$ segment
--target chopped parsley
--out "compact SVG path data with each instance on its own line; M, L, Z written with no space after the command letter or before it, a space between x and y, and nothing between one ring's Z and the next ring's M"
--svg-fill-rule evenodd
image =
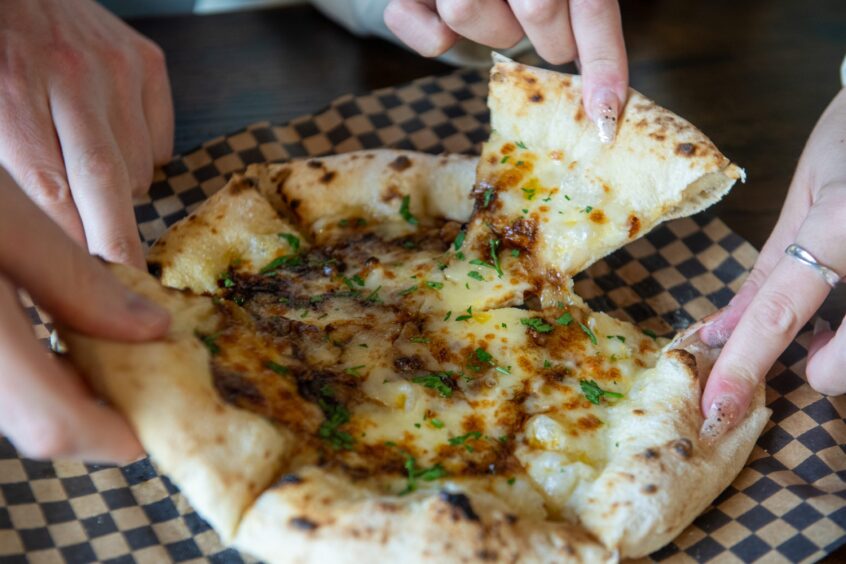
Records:
M303 261L299 255L286 255L284 256L278 257L269 263L260 270L260 274L268 274L273 273L280 268L291 266L298 266Z
M516 482L516 478L515 477L511 477L507 479L507 481L508 485L512 485Z
M526 208L524 208L521 210L523 214L528 214L528 209Z
M464 260L465 258L463 251L457 251L455 257L459 260Z
M434 390L444 397L448 398L452 396L453 390L451 386L446 383L451 380L449 372L434 372L426 375L419 375L412 378L412 382Z
M527 188L521 188L521 190L524 194L525 199L530 201L534 198L536 194L536 190L535 189Z
M469 440L478 440L482 438L482 433L478 431L472 431L462 435L458 436L449 438L448 442L451 446L455 446L464 445L466 450L473 453L473 447L468 444L464 444Z
M649 329L643 329L642 332L654 340L658 340L658 335L653 331Z
M444 423L440 419L434 418L430 419L430 421L432 426L439 429L444 427Z
M484 277L478 272L476 271L471 271L469 272L468 273L468 277L472 278L479 281L485 281Z
M414 336L410 338L409 339L410 342L419 343L429 343L430 339L426 337L422 336Z
M447 312L443 320L444 321L448 321L450 318L452 314L452 312L451 310Z
M559 317L555 320L555 324L567 326L573 321L573 317L570 312L566 312Z
M552 197L553 196L549 196L547 197L542 199L543 202L547 202L551 201Z
M480 347L475 350L475 354L476 358L482 362L487 363L493 366L495 364L493 361L493 356L484 349Z
M483 196L483 203L482 207L486 209L489 205L493 197L494 193L493 189L492 188L488 188L484 191Z
M544 364L543 367L546 368L551 368L552 365L550 361L548 360L544 360Z
M505 164L509 159L510 158L509 155L506 155L501 159L500 164Z
M286 240L291 248L295 253L299 251L300 245L300 239L296 236L292 234L288 233L278 233L277 235L281 238Z
M318 400L318 404L324 414L325 419L318 430L318 436L327 441L334 450L351 450L354 439L349 433L339 430L340 427L348 422L350 417L348 410L334 399L331 388L324 386L320 391L322 396Z
M539 333L548 333L552 331L553 327L547 323L541 318L521 318L520 320L521 324L529 327L533 329Z
M466 231L461 230L456 237L453 243L454 248L456 251L460 250L466 237Z
M580 386L581 390L589 402L598 405L600 404L600 399L604 396L611 398L622 398L625 396L620 393L602 390L594 380L580 380Z
M356 376L360 376L359 371L360 369L365 368L366 368L366 365L357 365L359 366L355 366L349 367L344 369L344 372L349 375Z
M404 296L410 294L418 289L418 285L413 285L399 292L399 295Z
M411 213L409 209L410 199L410 195L405 195L402 199L401 206L399 212L405 221L411 225L417 225L418 221L416 217Z
M441 290L444 286L444 284L440 282L430 281L426 281L426 286L432 289Z
M593 209L593 207L591 206L586 206L584 209L580 210L583 213L590 213Z
M369 294L365 299L366 301L376 303L380 303L381 299L378 295L379 291L381 290L382 286L380 285Z
M570 201L571 199L571 197L565 194L564 196L567 201Z
M611 340L616 339L623 343L627 342L626 341L626 339L624 336L620 335L609 335L608 334L607 339Z
M265 362L265 367L280 375L286 375L291 371L287 366L281 365L273 361L269 360Z
M520 250L518 249L512 249L510 253L512 257L516 257L515 258L520 256Z
M199 330L195 330L194 334L205 346L209 352L213 356L219 354L220 350L220 346L216 343L216 339L220 336L220 332L212 334L202 334Z
M516 146L522 149L527 149L526 145L521 141L517 141L516 144Z
M473 316L472 310L472 306L469 306L466 311L467 313L456 317L455 320L458 321L465 321L472 318Z
M414 491L417 489L417 480L432 481L439 479L446 476L448 471L439 464L433 466L428 468L417 468L416 461L414 457L405 451L399 450L405 458L404 467L407 473L407 482L406 487L399 495L405 495ZM387 442L386 445L396 447L395 443Z
M580 322L579 323L579 324L583 332L588 336L592 343L592 344L597 345L598 342L596 337L592 330L584 324Z
M504 274L502 270L497 252L500 241L497 239L492 239L489 241L491 260L492 258L493 265L500 279Z

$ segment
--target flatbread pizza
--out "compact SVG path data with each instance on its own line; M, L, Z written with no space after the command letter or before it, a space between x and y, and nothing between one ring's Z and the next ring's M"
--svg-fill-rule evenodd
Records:
M768 417L761 388L747 417L717 442L700 441L700 392L715 355L689 332L669 341L588 307L573 290L573 275L666 219L695 212L722 197L743 174L691 125L632 90L614 145L602 145L582 113L579 78L498 59L491 73L492 134L479 157L439 156L396 150L373 150L279 164L251 166L164 235L148 254L151 275L114 266L123 283L168 308L174 321L165 340L141 344L109 342L62 330L71 359L99 394L125 414L155 462L226 542L269 562L350 561L469 562L473 561L606 562L645 555L671 541L730 483L743 466Z

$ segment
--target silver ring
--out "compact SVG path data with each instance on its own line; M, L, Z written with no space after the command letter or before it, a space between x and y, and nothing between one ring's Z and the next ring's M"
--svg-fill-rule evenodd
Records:
M785 250L785 254L796 260L802 264L807 266L817 271L832 288L836 287L843 277L831 268L820 263L809 251L797 244L791 244Z

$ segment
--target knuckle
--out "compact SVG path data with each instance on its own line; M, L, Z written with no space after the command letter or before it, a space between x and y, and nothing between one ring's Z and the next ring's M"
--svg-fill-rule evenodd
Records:
M119 176L121 168L120 160L115 147L107 144L100 144L87 147L79 153L76 164L80 173L86 177L115 180Z
M788 295L780 291L771 290L759 295L759 301L749 309L757 328L769 334L782 334L791 333L795 330L798 320L793 301Z
M560 10L567 7L557 0L525 0L524 3L522 18L525 22L533 24L542 24L548 21Z
M443 20L451 26L462 26L472 22L476 19L479 8L475 0L451 0L438 5L439 13Z
M571 0L571 9L573 12L577 12L589 18L596 17L602 13L608 0Z
M835 351L830 351L826 350L819 353L825 354L827 352L835 353L838 357L835 362L825 362L832 360L828 358L824 359L816 356L812 357L808 363L806 369L806 377L810 386L817 392L827 395L839 395L846 392L846 375L843 368L838 368L844 366L842 356L845 356L839 350Z
M54 206L67 204L73 201L71 190L64 174L44 168L35 167L21 174L21 184L36 203L42 206Z
M97 246L97 252L112 261L124 262L133 256L133 250L136 243L130 237L123 235L115 235L100 242Z
M76 442L68 426L54 420L42 420L33 423L22 433L18 441L17 448L26 458L45 459L66 456L74 454L76 447Z
M147 69L155 73L161 73L165 71L167 66L166 56L163 50L155 43L143 38L139 49L141 57Z

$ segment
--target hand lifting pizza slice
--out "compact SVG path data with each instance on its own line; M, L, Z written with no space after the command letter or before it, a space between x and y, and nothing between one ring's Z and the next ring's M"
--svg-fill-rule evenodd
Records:
M698 439L700 376L709 370L708 356L679 340L670 343L587 307L572 289L571 276L666 219L695 212L720 198L742 174L693 126L632 91L614 145L601 145L581 111L579 78L499 60L491 75L492 134L479 159L379 150L249 168L158 241L148 259L161 281L127 268L114 269L127 284L170 309L174 321L166 340L144 344L112 343L64 332L72 359L97 390L128 417L153 458L227 542L268 561L606 561L642 556L666 544L696 517L739 472L768 417L761 391L745 421L713 445Z

